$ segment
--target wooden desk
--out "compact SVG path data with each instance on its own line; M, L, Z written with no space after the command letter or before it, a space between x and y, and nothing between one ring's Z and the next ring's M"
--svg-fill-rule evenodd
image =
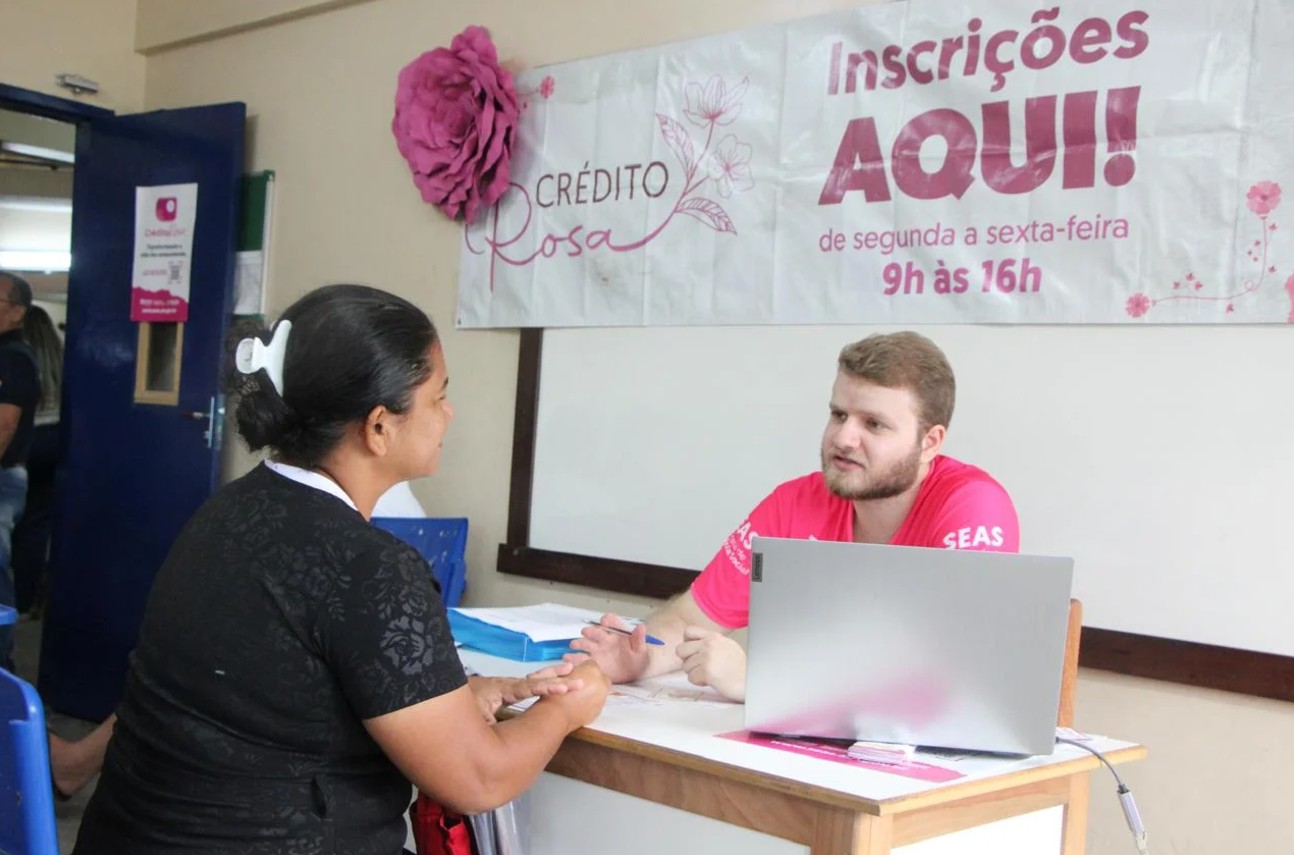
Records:
M677 700L648 705L611 701L596 723L571 735L546 769L550 773L799 844L813 855L884 855L896 848L1008 818L1059 807L1064 811L1056 849L1030 847L1031 852L1055 851L1067 855L1084 853L1090 775L1100 764L1092 755L1064 745L1049 757L965 761L966 778L939 784L719 738L715 735L742 729L741 705ZM533 666L465 652L464 659L481 673L512 674L528 672ZM1092 743L1114 764L1141 759L1147 752L1140 746L1103 739ZM718 849L698 842L691 851L709 853ZM687 685L667 680L648 683L663 687ZM615 853L619 844L608 840L603 851ZM578 818L580 807L573 804L567 813Z

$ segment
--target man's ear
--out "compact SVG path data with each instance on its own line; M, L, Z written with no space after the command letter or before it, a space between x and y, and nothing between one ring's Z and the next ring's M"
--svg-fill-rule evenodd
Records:
M940 452L946 436L946 427L942 425L935 425L927 430L922 440L920 461L927 464L934 459Z
M374 456L383 457L388 453L390 446L392 421L391 414L384 405L378 405L370 411L361 427L363 443Z

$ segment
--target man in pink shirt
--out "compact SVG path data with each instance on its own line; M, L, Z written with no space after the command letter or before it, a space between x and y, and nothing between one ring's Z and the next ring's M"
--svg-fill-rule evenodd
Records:
M681 668L694 684L711 686L727 698L745 699L745 651L727 632L747 626L752 539L757 536L876 543L909 546L1014 552L1020 548L1017 514L1007 493L987 472L940 454L956 399L954 375L943 353L930 340L911 332L870 336L841 350L821 447L822 471L784 483L757 505L687 590L650 615L629 637L591 626L571 646L582 652L567 656L575 661L591 656L614 682L627 682ZM624 628L618 617L607 614L602 624ZM645 644L648 632L666 642L661 646Z

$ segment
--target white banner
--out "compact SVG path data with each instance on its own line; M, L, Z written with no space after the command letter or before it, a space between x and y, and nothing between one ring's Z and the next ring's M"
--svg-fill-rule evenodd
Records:
M1280 185L1294 177L1293 5L1285 0L1145 0L1076 2L1047 7L1011 0L911 2L874 6L677 45L541 68L517 77L524 103L508 194L464 231L457 324L461 327L801 323L1286 323L1294 319L1294 220L1283 220Z
M131 321L182 322L188 319L193 238L196 217L197 183L136 188L134 256L132 276Z

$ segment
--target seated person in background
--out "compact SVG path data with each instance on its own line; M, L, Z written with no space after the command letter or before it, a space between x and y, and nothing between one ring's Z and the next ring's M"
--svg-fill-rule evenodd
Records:
M525 713L493 726L487 720L499 705L515 698L516 681L469 681L460 662L431 570L417 551L368 522L378 498L396 483L436 473L453 408L447 398L448 373L436 329L423 311L398 296L358 285L334 285L308 293L285 311L271 338L265 330L239 342L229 374L239 432L252 450L272 449L272 458L213 494L180 533L153 583L99 782L83 817L74 853L333 853L387 855L401 851L412 784L456 813L481 813L513 799L533 783L568 733L594 720L603 705L609 683L593 664L554 668L549 679L521 688L542 695Z
M89 733L75 741L65 740L52 731L48 732L51 781L55 795L62 801L69 800L92 780L101 770L105 751L117 718L113 714Z
M745 700L745 650L725 633L747 626L752 538L758 536L1009 552L1019 551L1018 517L1006 491L987 472L940 454L954 408L955 378L946 357L931 341L911 331L867 337L842 349L821 445L822 470L782 484L755 507L688 589L654 612L629 637L590 626L571 646L580 652L566 656L573 663L592 658L613 682L628 682L682 668L695 685L710 686L729 699ZM647 632L664 640L663 647L644 643ZM602 624L625 628L615 615L607 614Z

